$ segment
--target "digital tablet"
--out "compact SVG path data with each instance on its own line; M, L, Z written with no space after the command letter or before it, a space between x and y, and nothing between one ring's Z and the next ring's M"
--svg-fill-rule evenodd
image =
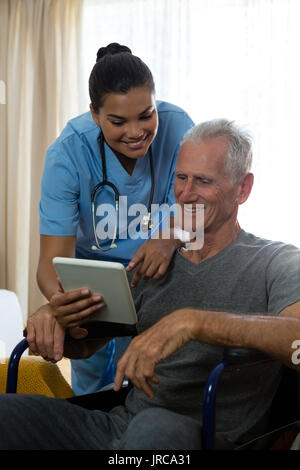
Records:
M120 263L103 261L56 257L53 262L56 271L65 292L81 288L89 288L92 294L99 294L103 296L105 306L96 313L96 317L86 323L90 328L96 337L108 335L119 336L125 336L135 334L136 330L137 316L126 273L124 266Z

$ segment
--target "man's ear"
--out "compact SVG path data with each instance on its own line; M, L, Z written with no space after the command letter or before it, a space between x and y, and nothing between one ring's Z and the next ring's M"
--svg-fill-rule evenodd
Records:
M239 189L237 197L237 200L238 204L242 204L247 201L248 198L251 192L254 181L254 175L251 173L246 173L248 174L242 176L238 184L239 185Z
M96 125L100 127L99 119L99 115L95 112L91 103L90 104L90 111L93 119Z

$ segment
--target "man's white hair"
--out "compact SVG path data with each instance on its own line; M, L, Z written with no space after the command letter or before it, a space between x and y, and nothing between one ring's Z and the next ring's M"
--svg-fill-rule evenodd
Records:
M233 183L237 182L242 176L250 171L252 162L252 140L249 134L244 130L235 124L234 121L230 121L226 119L214 119L216 120L207 121L196 125L186 133L181 143L191 142L196 144L203 140L223 136L227 137L229 146L225 164L225 169L232 179Z

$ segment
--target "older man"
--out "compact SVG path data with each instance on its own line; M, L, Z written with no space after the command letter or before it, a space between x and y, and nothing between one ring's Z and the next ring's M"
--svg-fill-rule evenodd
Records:
M252 189L253 176L250 172L251 160L251 145L248 136L232 123L225 120L216 120L196 126L185 137L180 150L176 171L175 196L184 214L188 203L192 229L196 232L197 204L204 205L204 242L202 247L196 250L179 249L162 280L141 280L133 292L138 313L138 335L132 342L118 364L115 382L115 391L119 389L125 376L129 377L134 385L127 397L125 405L116 408L109 413L85 410L62 400L28 396L2 396L0 400L0 441L2 448L115 449L199 449L201 445L201 403L205 383L210 369L221 358L224 347L231 346L255 348L277 359L273 362L226 373L220 387L217 430L218 435L229 447L245 441L264 429L268 410L280 379L281 362L295 368L291 360L292 343L300 337L300 250L293 246L259 238L242 230L237 219L239 205L246 201ZM56 318L64 327L80 325L80 321L61 307L59 297L51 302ZM65 354L80 357L91 354L99 345L91 347L84 343L80 348L65 350ZM87 318L93 308L91 299L87 299ZM74 292L72 299L81 294Z

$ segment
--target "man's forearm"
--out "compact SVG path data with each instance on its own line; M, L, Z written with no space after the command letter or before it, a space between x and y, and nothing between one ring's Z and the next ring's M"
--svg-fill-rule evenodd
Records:
M290 367L300 369L300 365L294 364L292 360L293 349L292 344L296 339L300 339L300 324L299 311L300 302L297 306L296 316L287 316L247 315L222 312L200 310L189 308L179 309L167 315L142 333L133 339L118 364L115 381L115 390L119 390L125 376L129 378L133 384L142 389L150 399L154 396L151 383L160 383L155 374L155 366L191 341L198 341L223 347L235 347L257 349L270 356L276 358Z
M257 349L269 355L278 359L292 368L291 357L293 352L292 345L294 341L300 339L300 319L291 316L251 315L235 314L224 312L205 311L201 310L191 310L191 317L192 339L202 341L211 344L228 347L236 347Z

